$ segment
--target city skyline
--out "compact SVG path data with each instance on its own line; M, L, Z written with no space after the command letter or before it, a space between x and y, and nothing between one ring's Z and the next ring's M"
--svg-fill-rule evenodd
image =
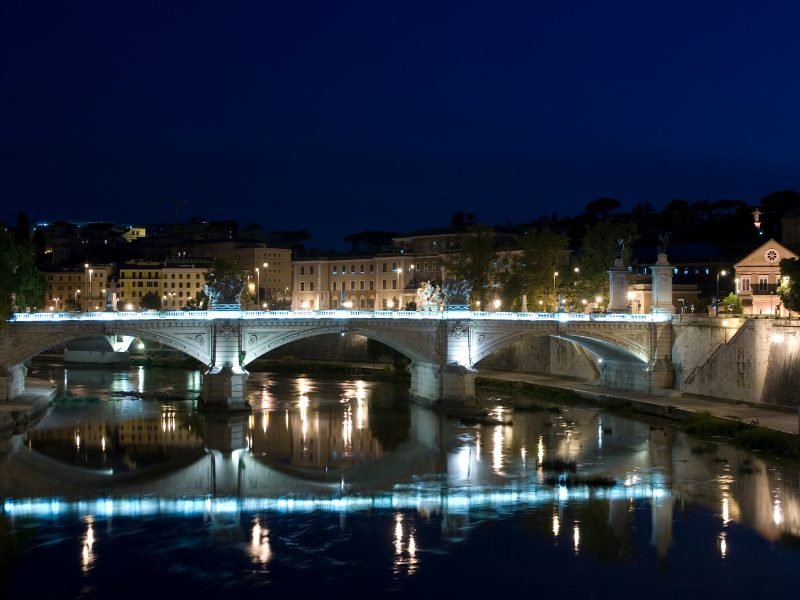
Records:
M609 6L508 3L491 8L482 3L412 3L401 6L244 3L228 8L209 2L131 5L41 3L3 7L0 67L8 92L0 102L7 117L0 143L3 207L1 218L10 224L22 208L32 220L106 221L137 224L202 218L262 224L266 230L309 229L314 247L340 245L345 234L373 228L401 232L448 225L452 214L463 209L487 224L526 223L541 216L578 214L589 201L606 196L618 199L626 210L643 201L659 209L674 198L695 200L738 199L753 204L772 191L800 188L795 109L800 83L785 75L795 70L800 44L791 30L799 9L788 3L754 8L744 3L675 4L661 8L628 1Z

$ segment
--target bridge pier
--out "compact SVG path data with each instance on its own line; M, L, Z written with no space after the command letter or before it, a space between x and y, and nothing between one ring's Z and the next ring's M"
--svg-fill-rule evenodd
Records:
M0 372L0 401L10 401L21 395L25 392L25 379L27 372L27 368L21 363L4 368Z
M247 401L246 388L246 382L249 374L241 368L235 369L229 365L220 368L210 369L203 375L201 394L201 399L204 410L215 411L249 411L250 407Z
M446 365L440 365L415 361L410 367L411 377L410 394L413 400L421 404L429 406L449 405L460 404L475 397L475 380L477 371L470 367L453 363Z

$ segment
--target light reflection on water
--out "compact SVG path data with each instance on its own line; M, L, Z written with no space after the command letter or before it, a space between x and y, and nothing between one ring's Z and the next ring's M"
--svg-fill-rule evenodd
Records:
M328 515L339 519L336 536L379 521L385 529L362 532L361 552L377 552L382 539L392 539L385 562L395 580L421 577L437 552L449 555L445 540L469 540L491 523L500 528L508 520L524 528L529 519L539 545L544 541L578 560L606 556L615 561L632 561L633 547L642 543L662 561L681 553L712 546L716 560L729 562L763 544L779 544L783 536L800 534L797 470L721 445L711 453L696 453L697 442L662 424L651 425L587 409L513 413L513 425L464 426L409 404L398 388L363 382L333 382L252 374L250 400L257 407L251 415L215 421L197 414L192 401L161 402L111 396L113 389L153 392L166 384L191 396L200 389L195 374L132 369L127 373L66 375L69 388L102 398L96 403L58 405L0 465L0 492L5 499L2 513L18 526L30 520L57 528L80 518L80 571L87 574L102 570L102 547L113 553L115 535L98 532L98 524L142 519L156 527L181 519L239 541L249 562L271 572L297 551L297 535L287 523L301 524ZM573 484L553 486L543 466L555 460L574 461L576 476L612 478L617 484L607 488ZM499 553L505 538L490 536L487 543ZM508 406L500 403L494 413L500 424ZM684 520L703 517L688 533ZM340 548L330 540L317 540L318 547ZM352 565L367 559L351 556L343 562ZM695 541L675 547L678 536ZM430 521L438 523L438 537L431 534ZM62 470L51 459L71 466Z

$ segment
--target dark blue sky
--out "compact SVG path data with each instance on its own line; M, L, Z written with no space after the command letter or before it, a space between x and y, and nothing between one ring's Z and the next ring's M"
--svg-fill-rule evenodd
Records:
M800 187L800 11L793 2L406 2L165 2L5 2L0 5L0 178L1 218L11 222L23 207L31 219L100 219L127 222L173 221L173 200L188 200L179 215L262 223L268 229L311 229L316 244L324 247L362 228L404 230L446 224L461 207L487 223L526 222L546 213L575 214L594 198L613 195L629 208L639 201L661 206L672 198L701 199L737 198L754 203L771 191Z

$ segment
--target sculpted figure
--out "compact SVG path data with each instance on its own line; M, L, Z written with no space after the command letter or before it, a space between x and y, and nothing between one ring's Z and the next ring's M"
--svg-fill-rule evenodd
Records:
M210 298L209 307L212 308L217 305L240 305L240 298L244 285L241 280L234 278L227 278L214 281L204 286L204 293Z

